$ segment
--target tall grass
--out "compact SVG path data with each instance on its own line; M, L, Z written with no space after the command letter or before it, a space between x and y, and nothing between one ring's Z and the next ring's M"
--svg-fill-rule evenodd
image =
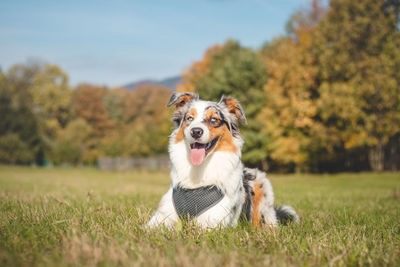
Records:
M121 172L103 172L92 169L46 169L0 166L0 264L4 266L67 266L71 265L132 266L154 265L161 266L175 265L216 266L256 265L299 266L343 265L352 266L400 266L400 173L371 173L328 175L269 175L274 187L277 204L288 204L294 206L301 218L301 222L273 230L266 228L255 229L243 223L236 229L228 228L204 232L192 225L186 225L177 231L162 229L155 231L147 230L144 226L157 205L160 197L169 187L168 173L139 171Z

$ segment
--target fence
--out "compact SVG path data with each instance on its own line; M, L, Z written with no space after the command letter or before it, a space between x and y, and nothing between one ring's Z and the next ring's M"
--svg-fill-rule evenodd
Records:
M121 170L138 169L161 170L165 170L170 168L170 162L168 156L161 155L163 156L157 156L145 158L140 158L118 157L114 158L108 157L99 158L98 163L100 170Z

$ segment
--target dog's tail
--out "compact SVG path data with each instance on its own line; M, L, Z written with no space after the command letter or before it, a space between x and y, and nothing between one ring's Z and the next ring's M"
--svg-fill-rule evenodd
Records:
M299 221L299 217L295 211L291 206L281 205L283 206L274 207L276 214L277 217L280 224L286 225L290 222L293 222L298 223Z

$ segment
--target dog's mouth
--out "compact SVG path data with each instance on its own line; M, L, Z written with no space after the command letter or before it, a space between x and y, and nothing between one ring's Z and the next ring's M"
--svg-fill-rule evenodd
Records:
M198 166L202 163L207 155L215 146L218 140L218 136L211 141L211 142L204 144L203 144L196 142L192 144L190 144L190 150L191 148L190 155L190 160L193 165Z

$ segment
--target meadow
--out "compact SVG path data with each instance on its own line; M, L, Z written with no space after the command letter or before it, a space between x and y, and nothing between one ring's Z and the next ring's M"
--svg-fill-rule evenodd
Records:
M60 168L45 169L41 168L0 166L0 266L98 266L171 266L332 266L400 266L400 173L369 173L325 175L269 175L275 191L276 204L288 204L293 206L300 216L300 223L280 227L274 230L264 227L256 229L243 222L235 229L231 228L203 231L192 225L184 225L174 232L163 229L152 231L144 228L161 196L169 186L168 172L131 171L121 172L109 172L83 168L64 169Z

